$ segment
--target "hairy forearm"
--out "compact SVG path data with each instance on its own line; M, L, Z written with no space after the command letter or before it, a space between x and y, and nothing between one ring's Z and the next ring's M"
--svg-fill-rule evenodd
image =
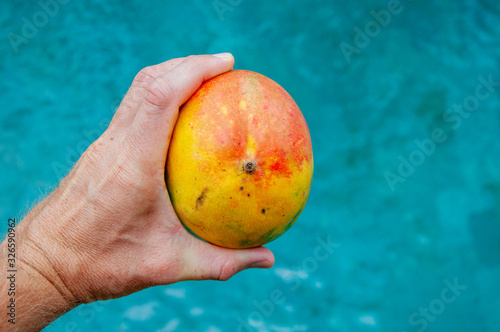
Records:
M10 230L11 236L7 236L5 240L0 244L0 265L2 277L0 281L0 306L1 310L0 331L39 331L49 324L59 316L72 309L75 305L65 292L64 287L57 278L57 273L51 269L49 261L39 249L33 248L33 244L26 236L31 221L40 216L40 211L47 202L42 202L30 212L26 218L16 227Z
M0 331L39 331L49 324L58 317L68 310L67 302L61 298L56 289L49 283L41 278L39 274L24 264L19 264L15 277L15 295L11 292L12 296L8 296L8 291L11 281L7 279L2 279L2 296L0 302L0 307L6 310L0 322Z

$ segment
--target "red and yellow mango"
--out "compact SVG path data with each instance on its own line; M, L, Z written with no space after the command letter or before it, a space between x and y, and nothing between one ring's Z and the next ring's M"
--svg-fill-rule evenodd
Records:
M198 237L216 245L231 248L243 248L259 246L276 239L292 226L305 206L310 190L313 172L313 158L310 134L305 120L299 108L287 92L273 80L254 72L241 70L233 70L206 81L181 108L169 148L166 166L166 182L171 201L178 216L185 227Z

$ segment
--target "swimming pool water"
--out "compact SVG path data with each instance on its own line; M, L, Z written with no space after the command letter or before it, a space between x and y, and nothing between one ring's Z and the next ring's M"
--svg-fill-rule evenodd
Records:
M500 6L495 0L476 0L429 2L405 0L219 1L59 0L56 12L35 2L7 1L0 2L0 74L0 127L0 222L19 215L54 186L88 145L103 132L136 73L142 68L175 57L202 53L233 52L237 68L257 71L279 82L297 102L310 126L315 158L315 173L311 195L305 211L289 232L268 246L277 256L274 269L245 271L226 282L187 282L149 289L128 297L81 306L56 321L45 331L274 331L278 332L305 331L498 331L500 324L500 138L499 96Z

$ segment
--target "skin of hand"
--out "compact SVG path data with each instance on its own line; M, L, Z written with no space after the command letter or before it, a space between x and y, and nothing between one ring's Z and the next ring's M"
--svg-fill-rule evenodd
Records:
M152 286L169 284L186 280L226 280L238 272L248 268L270 268L274 263L274 257L270 250L263 247L242 250L221 248L202 241L189 234L181 224L172 207L164 180L165 164L169 143L178 115L179 109L204 81L233 68L234 59L230 53L215 55L201 55L175 59L141 70L135 78L106 131L86 150L70 172L53 192L27 214L16 228L17 285L16 290L17 317L15 326L6 323L4 316L0 322L0 330L12 330L33 331L41 329L59 316L83 303L121 297ZM3 277L0 283L1 299L7 292L7 282ZM2 261L7 258L6 240L0 246ZM5 309L8 299L2 299L0 305ZM8 269L3 261L3 272Z

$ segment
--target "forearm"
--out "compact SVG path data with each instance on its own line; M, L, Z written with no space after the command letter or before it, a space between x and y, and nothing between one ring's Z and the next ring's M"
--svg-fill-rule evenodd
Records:
M76 305L67 295L66 291L55 271L51 270L50 263L38 249L34 248L25 235L27 227L32 218L39 216L40 207L36 207L19 226L10 231L11 235L7 237L0 245L1 278L0 283L0 306L1 310L0 331L39 331L61 315L70 310ZM40 205L44 205L43 201Z

